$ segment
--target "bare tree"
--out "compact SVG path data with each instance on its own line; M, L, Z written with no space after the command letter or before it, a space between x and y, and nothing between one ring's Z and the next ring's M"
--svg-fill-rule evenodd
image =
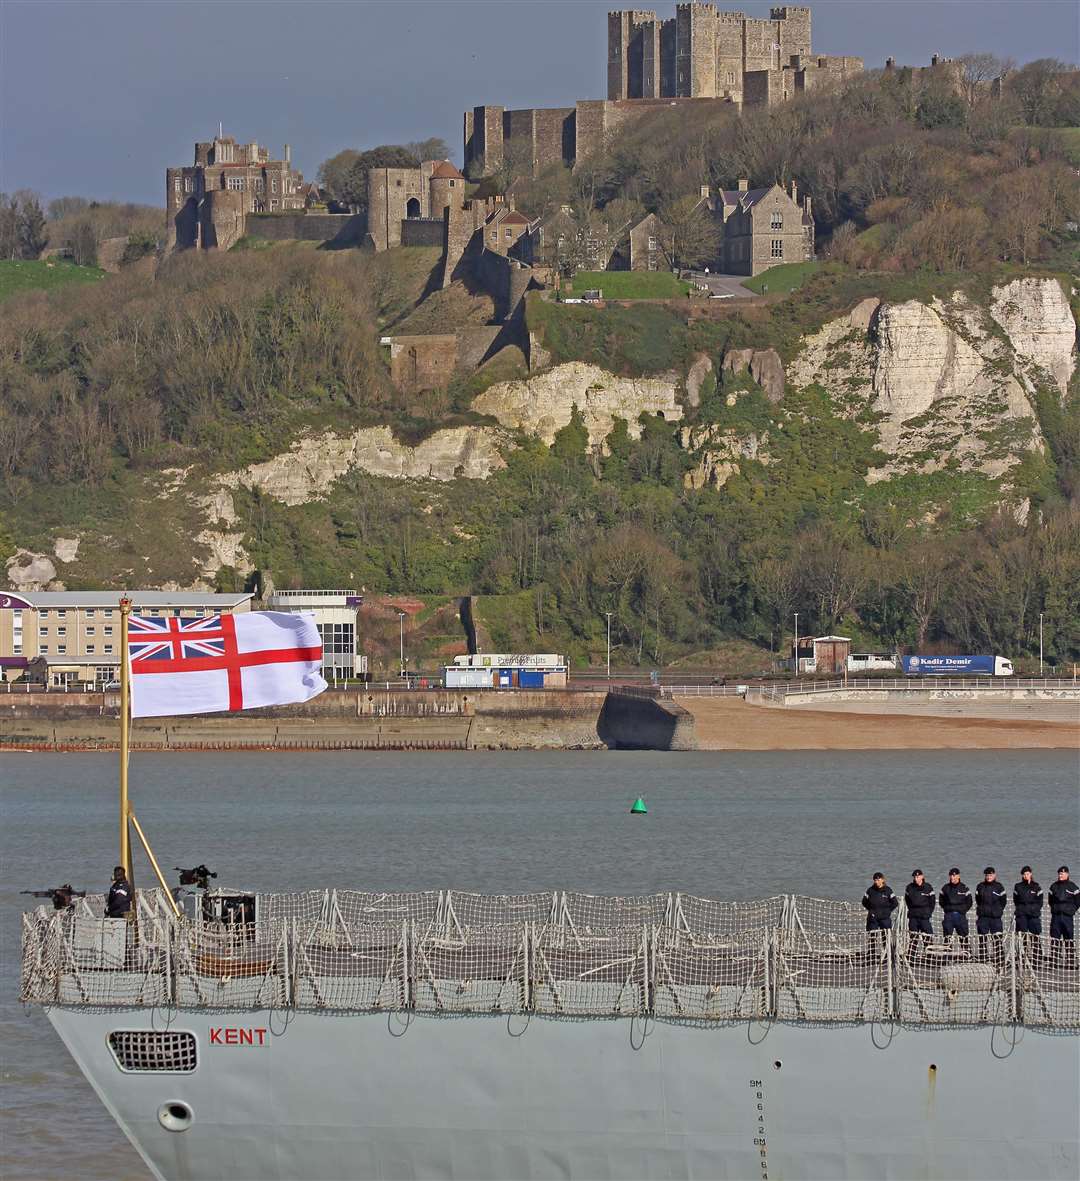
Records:
M714 261L718 256L720 244L720 230L708 205L700 196L686 195L664 206L659 215L661 223L661 242L672 269L687 267L692 268Z
M1013 67L1014 63L1011 58L1003 58L991 53L972 53L961 56L957 60L959 67L959 83L962 94L970 109L974 107L981 96L985 95L989 88L989 84L1004 77Z

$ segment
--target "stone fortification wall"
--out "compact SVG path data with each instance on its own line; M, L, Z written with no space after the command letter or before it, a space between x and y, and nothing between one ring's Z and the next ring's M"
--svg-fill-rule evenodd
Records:
M477 325L460 328L453 334L399 336L392 337L390 347L390 361L391 379L396 387L404 392L413 393L444 388L456 373L470 373L494 353L496 341L505 333L505 325Z
M495 300L496 318L503 322L523 320L524 312L524 296L532 283L533 277L531 269L523 266L508 258L485 248L476 258L474 269L477 279Z
M401 223L401 246L432 246L442 248L444 244L444 218L440 216L436 218L425 218L407 219Z
M248 214L246 222L246 236L262 240L297 240L322 242L337 245L360 245L366 232L366 218L361 214L318 214L297 212L280 214Z
M458 329L456 333L457 345L457 365L462 372L470 373L496 351L495 343L504 332L504 325L477 325Z
M458 367L458 354L457 337L453 334L409 335L393 337L390 346L390 376L396 388L408 393L445 388Z

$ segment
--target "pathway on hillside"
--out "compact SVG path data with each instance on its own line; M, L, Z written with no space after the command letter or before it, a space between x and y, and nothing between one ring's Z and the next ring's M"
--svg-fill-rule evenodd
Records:
M708 287L712 295L723 296L736 299L757 298L756 294L743 286L743 280L749 276L711 273L707 274L695 271L686 273L686 277L691 281Z

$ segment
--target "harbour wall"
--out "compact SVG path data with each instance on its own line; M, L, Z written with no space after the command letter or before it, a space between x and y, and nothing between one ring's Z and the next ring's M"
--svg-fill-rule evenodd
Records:
M665 700L639 692L631 693L616 690L607 694L598 721L598 734L606 746L613 749L639 749L685 751L697 749L694 731L694 717L688 710L671 700Z
M642 697L626 697L610 707L606 702L620 695L599 692L460 690L401 690L366 687L359 690L328 691L304 705L188 717L138 719L132 724L132 749L184 750L265 749L592 749L607 746L646 749L692 749L692 717L680 707ZM0 749L115 750L119 741L119 697L117 693L13 694L0 697Z

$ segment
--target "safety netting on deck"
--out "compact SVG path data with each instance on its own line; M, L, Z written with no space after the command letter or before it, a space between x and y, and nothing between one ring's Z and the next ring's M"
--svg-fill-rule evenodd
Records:
M275 1008L462 1013L535 1013L570 1016L651 1016L702 1021L776 1019L799 1022L888 1021L936 1025L1013 1023L1068 1029L1080 1028L1080 968L1072 941L1012 933L941 938L899 930L867 933L861 911L849 903L787 895L736 904L676 893L611 898L563 891L495 896L453 891L390 893L330 890L284 895L245 895L242 906L225 890L194 898L178 919L161 891L140 891L132 920L102 918L103 898L87 898L59 913L40 908L23 916L22 997L32 1003L119 1007L173 1005L183 1008Z

